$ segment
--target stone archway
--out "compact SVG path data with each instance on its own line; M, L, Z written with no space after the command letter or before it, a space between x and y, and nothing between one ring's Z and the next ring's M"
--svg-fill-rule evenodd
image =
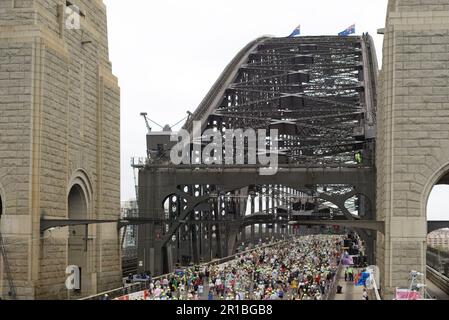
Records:
M77 225L75 226L69 226L68 247L67 261L68 265L75 265L81 268L81 289L73 293L72 297L86 296L90 294L94 288L92 288L91 277L91 270L89 270L89 247L87 239L88 235L86 226L82 225ZM73 220L78 220L89 219L89 198L86 194L85 190L81 185L76 183L71 187L67 197L68 219Z
M424 188L422 195L421 202L421 212L424 212L426 219L429 215L428 210L428 205L431 194L435 187L443 185L449 185L449 163L447 163L434 172L434 174L428 179L427 183ZM449 220L449 214L448 214L445 220Z
M426 188L424 196L425 212L428 223L427 232L427 251L425 257L426 261L426 265L437 271L449 275L449 250L445 239L447 232L443 229L449 225L449 212L436 212L437 207L440 206L447 208L447 200L449 196L448 192L449 180L449 164L440 168L432 178ZM443 227L441 229L436 229L435 225Z
M68 197L68 211L69 219L88 219L87 200L85 195L80 185L76 184L71 188Z

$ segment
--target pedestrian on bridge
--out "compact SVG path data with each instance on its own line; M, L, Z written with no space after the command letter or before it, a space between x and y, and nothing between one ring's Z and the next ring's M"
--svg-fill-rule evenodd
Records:
M349 281L352 282L354 281L354 271L352 267L349 267L348 269L348 273Z
M363 290L362 299L365 300L369 300L369 296L367 290L364 288Z

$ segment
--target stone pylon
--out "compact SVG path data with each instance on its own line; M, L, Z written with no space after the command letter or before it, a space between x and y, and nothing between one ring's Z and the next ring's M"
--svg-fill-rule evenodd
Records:
M117 78L112 75L108 52L106 8L101 0L0 0L0 201L1 205L0 230L3 236L11 273L7 274L3 259L0 258L0 296L6 300L11 289L7 278L11 277L19 299L72 299L121 286L121 263L117 227L116 223L89 226L87 236L83 226L58 228L40 233L40 219L118 219L120 212L120 96ZM72 263L81 267L81 292L69 293L65 286L66 267Z
M429 195L435 184L447 182L446 175L449 170L449 0L390 0L384 34L383 63L380 79L380 91L378 111L377 162L377 220L384 220L386 224L386 234L378 236L378 262L382 275L382 292L385 298L391 298L396 287L408 287L410 283L409 273L413 270L426 274L426 208Z

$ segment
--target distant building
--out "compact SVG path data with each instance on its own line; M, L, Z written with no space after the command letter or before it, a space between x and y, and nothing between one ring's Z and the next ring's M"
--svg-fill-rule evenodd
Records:
M438 230L431 233L427 236L427 240L428 246L433 247L431 248L441 249L449 252L449 229L440 229L442 230Z
M136 200L132 199L127 201L121 201L121 218L137 218L138 214L138 206ZM137 226L128 226L126 229L125 238L123 244L123 249L129 248L136 247L137 243Z

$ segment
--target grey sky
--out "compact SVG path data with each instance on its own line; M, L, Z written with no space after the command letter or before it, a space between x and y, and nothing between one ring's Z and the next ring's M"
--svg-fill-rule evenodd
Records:
M114 74L118 76L122 94L121 103L122 124L121 129L122 154L121 173L121 197L123 201L135 197L133 175L130 165L131 156L145 156L145 139L146 129L143 120L139 115L142 111L148 112L149 117L161 125L173 124L185 117L187 109L193 112L222 71L239 50L252 40L262 35L288 36L299 23L303 35L335 35L355 22L357 34L368 32L374 37L379 58L381 55L382 37L376 34L377 29L383 27L385 20L387 0L347 0L343 1L327 0L306 1L302 0L197 0L184 1L174 0L155 1L141 0L104 0L108 8L108 18L110 53ZM430 218L444 218L444 215L431 213Z

